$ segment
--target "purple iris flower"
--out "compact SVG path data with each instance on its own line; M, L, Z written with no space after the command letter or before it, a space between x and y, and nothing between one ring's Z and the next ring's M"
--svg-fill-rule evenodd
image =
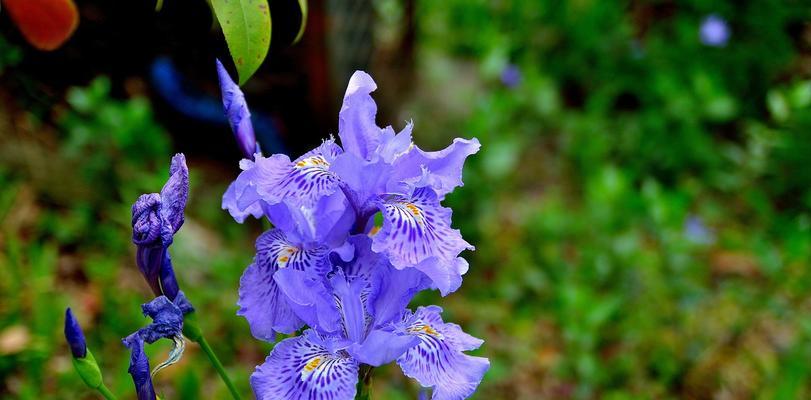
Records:
M228 210L236 220L242 222L249 214L259 218L267 207L283 203L293 208L302 207L312 209L320 199L339 192L354 215L354 233L372 233L378 230L373 243L374 251L387 254L396 268L417 268L431 277L436 287L445 295L458 289L462 275L467 271L468 263L457 255L463 250L472 248L451 225L451 211L440 204L441 200L456 187L462 185L462 168L466 157L477 152L480 146L478 140L456 139L448 148L434 152L425 152L411 142L411 122L398 134L390 127L380 128L375 124L376 106L370 94L377 87L369 75L359 71L351 78L340 114L339 131L342 147L329 138L313 150L294 160L280 154L265 157L257 155L255 161L243 160L240 164L243 171L229 187L223 198L223 208ZM383 215L383 227L374 227L372 217L379 212ZM314 224L322 218L322 214L316 212L311 215Z
M137 245L136 261L140 270L156 296L164 294L173 300L179 291L168 250L173 240L173 236L184 223L184 210L188 195L189 187L188 169L183 154L176 154L172 159L170 167L170 176L160 193L142 194L132 206L133 243Z
M730 31L727 22L721 17L716 14L711 14L706 17L703 20L700 27L700 38L702 43L708 46L717 47L724 47L727 43L730 36Z
M245 158L252 159L259 150L250 116L251 116L244 95L239 87L231 78L220 61L216 60L218 75L222 94L223 106L240 149Z
M138 400L155 400L156 398L151 376L149 361L144 351L144 343L153 343L159 339L166 338L174 341L175 346L170 353L169 359L157 367L155 372L177 361L182 354L185 344L181 334L183 326L183 316L194 309L180 290L173 302L165 296L158 296L150 302L142 305L143 314L149 317L154 321L147 326L124 338L122 342L131 352L129 371L132 377L136 390Z
M85 337L80 325L79 325L70 308L67 308L65 314L65 320L64 333L74 358L85 358L87 354L87 347Z
M354 399L359 367L362 363L376 367L396 360L406 375L415 378L422 386L434 388L434 399L461 399L472 394L489 366L487 359L465 355L464 351L478 348L482 342L462 332L458 326L444 323L439 316L439 307L419 308L415 314L406 308L412 297L430 284L428 277L415 269L396 270L384 256L371 251L371 240L365 235L357 235L349 239L355 249L355 259L341 264L324 276L316 272L286 268L276 272L274 279L287 299L288 305L310 328L303 335L281 341L250 379L257 399L335 398L340 399Z
M375 121L377 108L371 94L377 86L368 74L358 71L350 79L339 118L340 146L331 137L316 148L293 160L281 153L265 157L258 153L239 162L242 171L223 196L223 206L239 223L249 216L268 218L275 227L257 238L255 259L240 279L239 314L246 318L255 337L272 342L277 332L290 334L308 325L302 336L282 340L250 378L257 399L353 399L360 365L376 366L396 361L407 375L433 390L433 399L462 399L472 394L490 365L487 359L463 354L480 346L482 341L463 333L458 326L441 321L439 307L420 308L414 313L406 307L416 293L425 289L438 289L444 296L458 289L469 264L458 255L471 247L451 225L451 210L440 205L446 195L462 184L462 170L465 159L479 150L478 140L457 139L443 151L425 152L411 141L412 122L398 133L391 127L380 128ZM378 213L383 224L375 224Z
M515 88L521 83L522 79L522 75L520 70L515 64L509 64L503 69L500 77L502 84L509 88Z

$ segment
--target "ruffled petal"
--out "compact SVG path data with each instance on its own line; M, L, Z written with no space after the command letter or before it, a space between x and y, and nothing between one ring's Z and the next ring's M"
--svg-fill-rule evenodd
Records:
M426 152L415 146L405 154L397 158L393 164L395 173L389 183L389 191L396 191L403 182L413 183L422 180L422 185L427 185L434 189L440 199L457 187L463 185L462 176L464 162L467 157L478 152L480 148L480 142L475 138L469 140L457 138L452 144L443 150L432 152ZM428 175L423 177L423 169Z
M222 209L227 210L232 217L239 223L242 223L248 216L252 216L258 219L262 217L263 211L260 203L256 201L252 202L246 207L244 209L238 206L238 201L241 196L238 193L238 185L236 181L230 184L223 196L222 205ZM255 194L255 188L252 188L253 193ZM258 195L255 196L258 200Z
M337 188L339 180L336 174L330 171L330 165L341 151L331 138L325 141L322 145L300 157L293 162L289 162L284 165L275 166L275 170L269 170L262 166L257 181L257 192L263 199L270 204L286 201L292 204L312 207L318 199L334 192Z
M290 306L285 295L280 289L274 279L276 272L285 268L317 275L324 275L329 267L328 260L328 250L324 247L305 248L289 240L281 229L273 229L261 234L256 243L257 253L253 264L248 267L240 280L239 299L238 304L240 308L237 314L244 316L248 321L254 336L265 341L275 341L275 332L292 333L304 324Z
M399 269L416 265L433 256L443 260L453 260L464 249L474 249L471 245L462 239L460 232L450 227L451 211L441 206L435 192L426 186L414 190L412 196L390 195L384 197L379 207L383 215L383 228L374 236L372 250L387 253L392 264Z
M260 171L268 172L280 168L289 163L289 159L285 156L277 156L266 157L257 156L256 162L246 159L240 161L239 166L242 171L237 177L229 186L223 196L222 205L222 209L227 210L237 222L242 223L248 215L253 215L256 219L262 216L261 198L257 192L257 188Z
M415 379L424 387L433 387L433 400L455 400L467 398L473 393L489 367L489 359L465 355L462 351L471 350L479 346L484 342L461 331L458 325L443 322L440 316L441 308L435 306L418 308L416 312L406 320L406 331L420 339L420 344L408 350L397 361L403 371L406 375Z
M257 367L250 380L255 395L258 400L298 400L303 399L322 400L351 400L355 397L358 371L358 363L342 351L332 351L319 339L314 331L309 330L300 336L283 340L276 345L263 364Z
M381 130L376 124L375 119L377 108L376 104L370 95L377 87L373 79L366 73L362 71L356 71L350 79L339 115L339 136L341 140L341 144L345 151L352 153L365 160L371 159L373 151L379 146Z
M409 122L401 132L395 134L393 128L389 126L383 129L381 140L375 153L386 163L391 164L400 157L408 153L413 148L412 135L413 123Z
M446 260L436 257L431 257L414 266L414 268L420 271L430 278L434 288L440 290L443 297L457 290L462 285L462 277L468 270L469 263L461 257L457 257L451 260Z

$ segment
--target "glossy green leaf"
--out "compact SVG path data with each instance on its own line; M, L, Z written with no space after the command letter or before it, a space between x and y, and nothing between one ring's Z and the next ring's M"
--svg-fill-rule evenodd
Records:
M307 0L299 0L298 2L300 7L301 13L301 18L300 27L298 33L292 43L297 43L302 37L305 30L308 13L308 7Z
M212 7L220 24L239 76L239 83L244 84L256 71L265 59L269 48L271 35L271 19L267 0L211 0Z

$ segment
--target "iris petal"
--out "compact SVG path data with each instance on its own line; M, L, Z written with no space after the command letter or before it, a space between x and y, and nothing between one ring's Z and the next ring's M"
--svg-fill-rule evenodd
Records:
M253 263L245 271L240 281L238 315L244 316L248 321L254 336L265 341L275 341L275 332L292 333L304 324L296 315L274 279L274 274L281 269L289 268L295 270L323 274L328 266L326 247L305 248L290 241L280 229L272 229L262 234L257 240L256 245L257 253Z
M351 400L355 397L358 371L358 363L342 351L331 351L317 336L314 331L308 330L301 336L286 339L278 343L262 365L258 366L256 370L251 376L251 383L257 400L291 400L308 399Z
M424 387L433 387L433 400L457 400L469 397L475 390L489 367L489 361L485 358L465 355L463 351L479 347L483 342L463 332L457 325L443 322L440 316L441 308L434 306L429 307L421 307L406 321L406 330L420 339L420 344L408 350L397 362L406 375L415 379Z

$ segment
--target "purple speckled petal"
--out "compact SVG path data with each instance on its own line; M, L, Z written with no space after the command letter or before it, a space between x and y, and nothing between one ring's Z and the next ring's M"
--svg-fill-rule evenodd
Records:
M298 271L320 275L324 275L329 267L328 260L328 249L324 247L305 248L289 239L281 229L272 229L262 234L257 240L256 245L257 253L253 263L245 271L240 281L239 298L238 304L240 308L237 314L244 316L248 321L254 336L265 341L275 341L275 332L292 333L303 325L302 321L288 303L287 298L277 285L274 276L280 269L289 268Z
M255 395L258 400L299 400L303 399L322 400L353 400L355 395L359 364L343 352L333 352L320 341L314 331L309 330L300 336L283 340L276 345L263 364L257 367L250 380Z
M396 268L403 268L416 265L431 257L437 257L443 260L454 260L463 249L474 249L471 245L462 239L460 232L450 227L451 211L441 206L435 192L426 186L414 190L411 196L389 195L384 198L379 207L383 215L383 227L373 238L372 250L385 253Z
M469 397L475 390L489 367L489 359L465 355L463 351L475 349L484 342L461 331L458 325L443 322L440 316L441 308L434 306L418 308L414 314L406 319L406 331L420 339L421 343L409 350L396 361L406 375L415 379L424 387L433 387L433 400L457 400Z
M291 162L286 155L274 155L268 158L257 156L250 182L256 187L257 194L268 204L276 204L283 201L299 206L312 207L321 197L331 194L337 189L338 181L337 175L330 171L330 165L341 151L331 138L325 141L320 146Z

